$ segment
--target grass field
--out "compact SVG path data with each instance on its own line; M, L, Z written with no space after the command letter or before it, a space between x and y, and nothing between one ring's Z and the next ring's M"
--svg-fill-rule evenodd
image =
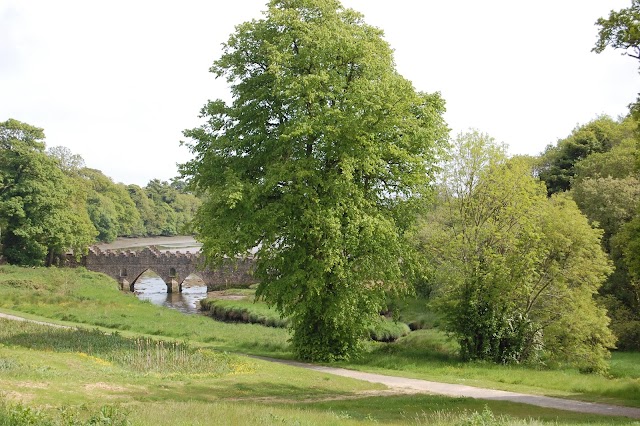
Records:
M247 358L228 352L289 357L286 330L258 325L220 323L204 316L190 316L146 303L118 291L115 283L106 277L82 270L30 269L0 266L0 310L85 327L79 330L59 329L28 323L0 320L0 424L138 424L142 425L251 424L419 424L634 424L629 420L570 413L512 403L421 395L378 395L382 386ZM611 377L584 375L569 369L554 370L461 363L455 356L455 346L435 329L419 330L393 344L371 343L369 352L359 361L345 366L364 370L576 398L639 405L640 359L636 354L614 354L611 364ZM90 423L102 416L112 423Z

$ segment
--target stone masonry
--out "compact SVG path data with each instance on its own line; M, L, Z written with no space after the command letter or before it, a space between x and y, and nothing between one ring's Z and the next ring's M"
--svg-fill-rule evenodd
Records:
M160 252L154 247L146 248L140 251L120 251L102 250L97 247L92 247L87 255L83 257L79 265L85 266L89 270L103 273L117 280L122 290L133 291L136 280L146 271L153 271L162 278L166 285L169 293L182 291L182 282L191 274L197 275L203 280L209 292L230 287L246 287L257 282L252 274L254 263L254 259L238 259L225 261L222 267L218 269L212 269L205 266L200 253Z

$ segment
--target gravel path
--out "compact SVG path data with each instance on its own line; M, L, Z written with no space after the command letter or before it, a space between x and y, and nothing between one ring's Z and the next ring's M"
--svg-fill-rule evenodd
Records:
M405 393L424 393L439 394L454 397L465 397L488 400L498 400L514 402L549 408L578 412L611 416L622 416L636 419L640 419L640 408L628 407L606 404L594 403L565 399L474 387L457 384L451 384L363 372L333 367L322 366L294 361L255 356L250 356L253 358L321 372L386 385L391 389L401 391ZM18 316L0 313L0 318L19 321L28 321L40 324L63 328L71 328L66 326L28 319Z
M543 396L532 395L506 391L480 388L456 384L450 384L363 372L332 367L321 366L293 361L268 358L255 356L255 358L336 375L385 385L392 389L412 391L416 393L428 393L445 395L455 397L467 397L488 400L498 400L514 402L549 408L585 413L612 416L623 416L640 420L640 408L636 408L597 403L593 403Z

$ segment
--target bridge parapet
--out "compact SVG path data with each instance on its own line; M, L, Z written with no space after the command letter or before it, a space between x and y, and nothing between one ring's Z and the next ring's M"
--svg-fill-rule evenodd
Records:
M224 262L223 267L216 269L212 269L204 265L204 258L198 253L184 252L172 252L160 251L154 246L138 251L124 250L101 250L98 246L93 246L82 260L80 264L93 271L105 273L118 281L122 289L132 291L137 280L144 272L151 270L161 277L167 286L168 292L181 292L183 282L190 274L196 274L201 277L209 291L217 290L230 287L246 287L257 282L253 276L254 264L254 259L230 259Z

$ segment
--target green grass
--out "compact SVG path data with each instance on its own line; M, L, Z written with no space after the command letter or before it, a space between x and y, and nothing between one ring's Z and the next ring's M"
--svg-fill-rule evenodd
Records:
M428 301L423 298L407 298L392 300L389 304L389 308L392 313L397 314L398 320L407 324L412 330L437 328L440 324L440 320L436 314L432 310L428 308Z
M3 391L0 404L0 424L25 425L134 424L147 425L264 424L350 425L361 424L470 424L479 419L493 419L491 424L540 424L528 419L558 420L558 424L578 424L588 421L597 424L630 424L627 420L569 413L504 402L486 402L463 398L449 398L431 395L368 397L357 393L382 389L378 385L231 355L223 355L221 361L227 362L224 371L211 372L206 364L201 364L195 349L185 347L186 361L191 367L176 373L127 364L141 351L136 340L84 330L61 330L42 325L5 321L0 321L0 387ZM158 346L149 345L142 353L153 358Z
M611 363L611 376L584 374L573 368L546 368L542 366L516 365L498 365L486 362L462 362L457 355L457 344L449 339L444 333L434 329L416 331L397 342L383 345L375 343L361 359L348 363L341 363L344 367L385 374L474 386L582 400L640 407L640 354L613 353Z
M93 417L104 411L116 420L125 418L133 424L147 425L248 424L328 425L383 424L388 425L411 424L539 424L542 420L563 424L631 424L628 420L584 415L497 401L485 402L477 400L426 395L407 396L357 397L356 392L373 388L369 384L250 359L252 368L230 374L213 376L204 374L190 373L175 377L149 372L132 375L128 369L85 354L67 351L77 340L72 331L61 335L52 348L38 347L49 345L50 339L38 337L46 333L43 326L31 325L4 335L34 334L34 339L43 341L35 345L19 340L0 345L0 359L12 360L0 375L0 385L10 403L0 404L0 426L3 418L25 419L36 418L36 423L16 422L7 424L65 424L64 419L71 416L86 422L72 424L116 424L120 423L88 423ZM481 419L485 423L473 423ZM22 399L22 405L15 404Z
M184 342L157 340L146 338L126 338L117 333L107 334L99 330L53 328L27 322L12 322L0 318L0 340L6 345L15 346L43 351L75 353L101 360L106 364L115 364L133 373L154 373L166 375L200 374L204 371L211 375L220 375L229 374L244 369L246 363L240 361L238 357L201 348L195 348Z
M31 269L0 265L0 289L2 293L0 308L8 313L20 312L55 320L61 323L83 324L89 326L153 336L159 336L208 344L220 350L242 352L260 355L291 357L288 347L288 332L283 329L262 327L257 325L220 323L203 316L187 316L171 309L162 309L147 302L142 302L133 294L122 293L112 279L106 276L81 269L66 270L53 268L47 269L39 268Z
M376 422L383 424L467 424L483 414L484 402L431 396L388 396L351 399L359 392L382 388L375 385L221 353L227 351L290 358L286 330L255 325L222 323L203 316L190 316L140 301L135 296L118 292L116 283L104 276L83 270L33 269L0 266L0 310L82 326L84 330L66 331L28 324L0 322L0 388L8 399L52 411L64 405L87 408L86 417L98 412L105 404L130 410L130 419L141 424L207 424L223 415L241 419L251 419L254 424L359 424ZM455 355L456 345L435 328L414 332L392 344L371 343L369 351L359 361L344 365L350 368L472 385L638 406L640 399L639 354L613 353L610 377L584 375L570 369L548 369L461 362ZM504 415L510 424L536 424L558 418L558 424L609 424L614 420L493 401L487 403L498 425ZM168 364L157 364L162 357L169 361L171 351L185 360L185 365L172 371ZM120 334L112 336L93 330L98 327ZM198 353L206 353L213 362L207 366Z
M110 425L114 426L143 425L300 425L354 425L373 424L396 425L466 425L470 426L557 425L614 425L635 424L627 420L578 415L568 416L551 410L531 411L531 417L522 417L518 415L496 414L489 406L463 399L444 398L420 396L412 399L407 397L391 398L393 408L389 410L381 409L389 404L387 398L368 398L356 402L344 401L291 406L287 404L243 403L216 402L212 403L186 402L147 403L134 406L104 405L98 408L76 407L62 407L55 410L44 410L19 404L0 403L0 426L8 425L15 426L30 425L45 426ZM497 410L514 411L518 408L506 403L493 403ZM414 411L415 406L421 407Z
M380 321L374 325L370 327L369 331L370 337L372 340L380 342L393 342L400 338L409 334L410 333L410 329L408 325L402 322L391 320L381 316Z

